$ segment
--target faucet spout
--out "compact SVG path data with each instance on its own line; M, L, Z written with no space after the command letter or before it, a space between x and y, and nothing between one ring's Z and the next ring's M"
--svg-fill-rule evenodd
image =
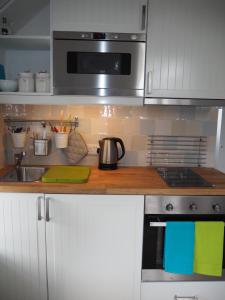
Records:
M14 155L15 160L16 168L20 168L22 163L23 157L25 157L26 153L24 152L20 152L22 153L18 153Z

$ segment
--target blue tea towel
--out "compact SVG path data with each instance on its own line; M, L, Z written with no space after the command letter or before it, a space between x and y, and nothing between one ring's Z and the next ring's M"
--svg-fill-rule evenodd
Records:
M164 250L164 268L166 272L181 274L193 274L194 256L194 244L195 226L194 222L185 222L179 221L181 222L167 222L166 225L165 239Z
M4 66L0 64L0 80L5 80L5 73Z

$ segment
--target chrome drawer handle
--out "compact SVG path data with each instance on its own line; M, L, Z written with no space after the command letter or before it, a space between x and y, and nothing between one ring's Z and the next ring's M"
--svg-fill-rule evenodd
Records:
M47 197L45 203L45 221L48 222L50 221L49 207L49 203L50 199L51 198Z
M37 198L37 217L38 221L41 221L42 220L41 209L41 200L44 198L40 196Z
M176 300L190 300L190 299L194 300L198 300L198 297L196 296L179 296L175 295L174 298Z

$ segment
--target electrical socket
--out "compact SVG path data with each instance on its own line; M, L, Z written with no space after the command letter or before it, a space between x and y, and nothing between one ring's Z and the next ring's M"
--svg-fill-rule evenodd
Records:
M96 144L87 144L88 152L89 155L97 155L97 151L98 145Z

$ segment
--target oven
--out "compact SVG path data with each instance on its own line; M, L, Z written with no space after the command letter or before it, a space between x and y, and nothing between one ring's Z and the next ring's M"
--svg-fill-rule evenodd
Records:
M53 34L53 88L54 94L59 94L109 96L127 96L144 97L144 80L145 60L146 38L145 34L111 33L68 32L61 32L55 31Z
M215 277L196 274L190 275L183 275L165 272L163 269L164 238L166 222L169 221L225 221L225 196L146 196L145 199L144 234L143 239L142 275L142 282L167 281L225 281L225 251L223 257L223 273L222 277Z

